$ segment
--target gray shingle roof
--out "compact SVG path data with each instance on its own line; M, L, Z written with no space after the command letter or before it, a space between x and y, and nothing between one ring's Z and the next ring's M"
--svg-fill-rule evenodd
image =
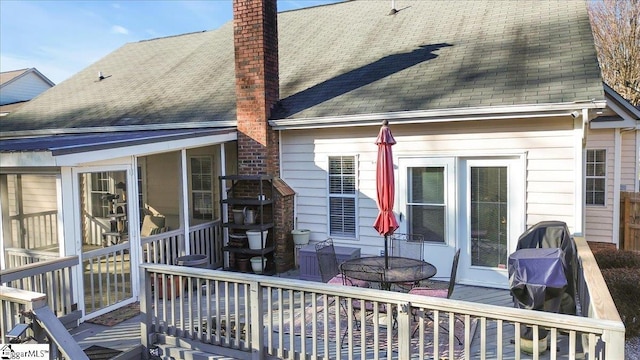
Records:
M567 102L605 99L585 1L501 1L497 0L455 1L416 1L396 0L397 14L389 16L390 4L388 0L360 0L279 13L280 104L274 118L303 118L403 111ZM14 113L0 120L2 131L132 125L175 124L190 122L206 122L235 121L235 95L232 26L231 21L217 30L127 44L43 94ZM106 78L100 82L97 75L100 70Z

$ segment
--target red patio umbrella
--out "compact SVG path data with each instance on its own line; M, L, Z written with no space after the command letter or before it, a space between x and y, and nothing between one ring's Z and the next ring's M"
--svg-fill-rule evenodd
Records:
M379 213L373 225L380 235L383 235L385 240L385 267L388 268L388 236L392 235L399 226L393 213L394 197L395 188L394 183L394 170L393 165L392 146L396 143L388 126L388 121L384 120L376 142L378 146L378 156L376 168L376 179L377 201Z

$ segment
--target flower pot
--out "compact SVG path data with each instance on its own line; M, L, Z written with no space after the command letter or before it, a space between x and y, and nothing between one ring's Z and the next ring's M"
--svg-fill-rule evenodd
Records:
M293 240L295 245L305 245L309 243L310 230L306 229L295 229L291 231L293 238Z
M249 258L243 257L239 257L237 258L236 259L237 269L241 272L249 272L249 265L250 261Z
M266 261L267 261L266 257L258 256L257 257L253 257L250 259L251 263L252 269L256 274L262 274L264 271L265 266L266 268Z
M268 230L261 231L257 230L249 230L246 232L249 244L249 248L255 250L264 248L267 240Z
M233 222L236 224L243 224L244 222L244 210L242 209L234 209L232 210L233 214Z
M156 274L158 286L157 292L158 294L158 299L162 299L166 297L170 299L172 295L173 297L172 288L173 288L175 292L175 296L179 297L181 293L179 282L180 280L180 276L173 276L172 283L170 279L172 277L168 275ZM165 276L167 277L167 281L165 285L164 281Z

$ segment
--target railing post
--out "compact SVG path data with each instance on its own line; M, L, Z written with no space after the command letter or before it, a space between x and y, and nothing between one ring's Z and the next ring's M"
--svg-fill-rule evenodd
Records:
M262 287L259 282L251 282L249 292L249 303L251 311L250 317L251 319L250 324L246 324L249 329L250 327L251 335L252 359L260 360L264 358L263 331L263 310Z
M605 344L605 353L604 359L608 360L615 359L625 359L624 351L625 353L625 334L624 330L620 331L614 330L605 330L602 335L602 339L604 340Z
M151 333L152 323L152 304L154 297L152 296L151 285L151 279L149 274L149 270L145 267L141 265L139 273L139 278L141 286L141 295L139 299L140 303L141 317L140 328L141 326L141 344L143 348L142 355L145 360L149 359L151 345L154 344L155 333Z
M410 353L411 333L412 335L410 318L411 312L411 303L408 302L398 305L397 314L397 323L398 345L398 359L410 359Z

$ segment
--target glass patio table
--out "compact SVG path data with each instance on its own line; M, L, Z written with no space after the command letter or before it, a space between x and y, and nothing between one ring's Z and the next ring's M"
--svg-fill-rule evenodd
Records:
M352 278L366 281L380 283L381 289L389 290L392 283L412 283L431 278L436 274L437 270L435 266L425 261L410 258L389 256L388 258L384 256L371 256L351 259L347 260L341 264L341 270L344 275ZM384 265L387 258L388 260L388 268Z

